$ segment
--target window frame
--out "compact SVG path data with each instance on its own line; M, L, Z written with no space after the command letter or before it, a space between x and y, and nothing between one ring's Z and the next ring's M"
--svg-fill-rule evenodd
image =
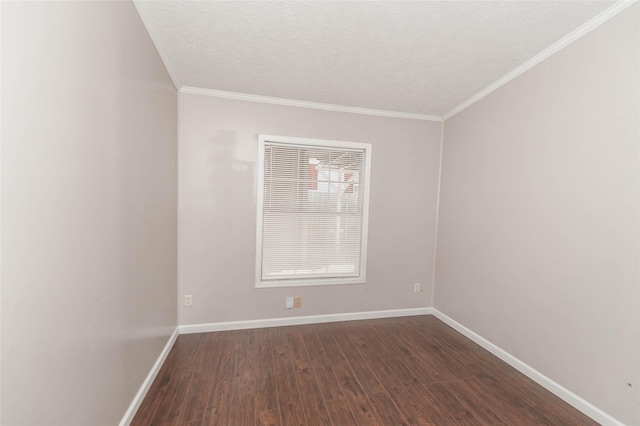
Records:
M372 145L367 143L294 137L259 134L258 139L257 178L256 253L255 276L255 288L303 287L308 286L335 285L361 284L366 283L369 203ZM363 167L364 183L362 190L362 207L359 275L354 277L300 278L274 279L262 280L262 271L264 199L265 169L265 147L267 143L275 143L290 146L348 149L362 151L364 156Z

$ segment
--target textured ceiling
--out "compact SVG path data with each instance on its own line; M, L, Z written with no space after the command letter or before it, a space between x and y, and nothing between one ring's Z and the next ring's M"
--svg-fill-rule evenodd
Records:
M465 1L385 2L247 2L135 1L136 5L176 85L357 107L435 115L443 115L612 5L614 1Z

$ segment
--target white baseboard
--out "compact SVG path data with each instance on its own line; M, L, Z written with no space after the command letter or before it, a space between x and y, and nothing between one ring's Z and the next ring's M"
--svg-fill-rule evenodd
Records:
M147 376L131 403L118 426L128 426L133 419L140 405L144 399L149 389L175 342L179 334L179 329L176 327Z
M377 311L320 315L255 320L199 324L179 326L179 334L201 333L208 332L260 328L296 325L321 323L345 321L397 317L423 315L427 315L432 314L432 308L415 308L411 309L404 309Z
M538 371L466 327L434 308L432 308L432 314L439 319L499 358L574 407L601 424L609 426L624 426L624 424L557 383Z

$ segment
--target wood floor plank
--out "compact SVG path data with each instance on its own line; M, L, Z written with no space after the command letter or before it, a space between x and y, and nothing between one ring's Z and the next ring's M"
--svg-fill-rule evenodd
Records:
M327 411L325 402L319 387L310 361L298 359L294 361L296 379L303 408L305 413L305 417L308 425L331 425L331 421Z
M194 359L196 358L201 343L204 338L204 334L193 334L191 335L179 336L180 344L173 348L177 350L175 361L177 365L177 369L172 376L165 392L168 397L165 404L160 404L153 418L152 423L156 424L173 424L177 422L181 411L184 399L191 382L193 374Z
M411 317L220 332L179 336L132 422L133 426L158 425L186 426L207 425L266 425L273 426L296 425L331 425L338 426L361 425L505 425L514 426L547 425L590 426L596 423L514 369L432 316Z
M358 425L358 423L353 415L350 408L348 404L344 399L327 401L327 407L333 426L345 426Z
M408 383L415 379L423 383L432 383L440 381L445 381L454 380L456 376L454 371L448 368L445 356L440 361L437 352L442 349L436 345L431 346L427 352L424 347L420 346L421 338L419 334L412 328L405 325L396 323L384 328L377 337L383 342L393 342L393 350L387 358L390 362L393 360L396 365L397 373L402 380Z
M304 342L304 332L307 326L296 326L292 327L285 327L289 331L287 335L291 358L293 360L309 360L309 355L306 346Z
M268 410L262 411L258 414L258 418L256 422L256 426L277 426L281 425L279 412L276 408L272 410Z
M460 333L450 327L440 320L432 316L425 321L422 317L408 317L406 325L414 329L425 338L420 341L427 343L431 342L440 347L445 347L450 350L459 351L465 351L473 349L477 347L477 345Z
M451 392L458 401L472 413L474 417L480 420L481 424L498 425L505 424L504 419L499 416L490 408L490 404L487 404L485 399L481 396L473 393L465 381L456 381L443 384L449 392Z
M237 347L240 335L238 331L225 332L226 343L217 365L213 379L213 387L211 391L203 417L202 425L224 425L229 423L231 394L234 374L237 358Z
M566 425L597 425L597 423L582 413L569 407L558 397L554 395L527 377L519 373L514 372L508 375L514 387L518 388L526 398L527 402L534 408L540 408Z
M177 424L186 424L202 422L212 388L215 375L215 367L219 365L219 358L224 352L224 339L222 335L214 333L208 333L202 336L204 336L195 361L196 368L193 369L191 384L185 396L183 406L181 410Z
M345 358L348 362L355 376L365 392L370 395L384 392L384 388L367 362L363 358L357 348L349 338L346 332L338 326L333 326L331 329L335 342L340 348Z
M343 355L338 345L334 340L331 332L329 328L319 326L316 332L318 335L327 355L327 357L331 363L331 367L341 387L346 400L349 405L354 416L359 424L374 425L382 425L382 424L366 394L354 374L349 364Z
M489 375L482 375L475 378L482 386L483 391L491 394L495 396L497 406L501 406L502 417L509 421L514 423L519 419L523 419L523 424L554 424L553 420L546 416L545 412L541 410L534 410L532 406L527 403L525 398L523 398L520 390L513 388L506 380L497 380L493 377ZM474 379L467 381L473 385Z
M405 418L410 425L435 425L438 424L427 415L424 411L419 408L414 396L410 393L393 373L384 359L376 348L370 344L365 332L361 328L357 330L349 329L349 336L360 352L365 360L371 365L376 365L376 374L384 385L386 391L398 407L402 407Z
M459 425L479 425L484 424L478 416L466 406L457 399L453 393L449 391L450 383L434 383L432 384L426 385L427 390L440 405L444 407Z
M251 425L255 423L255 406L254 393L257 372L255 370L257 354L254 345L255 330L251 329L241 331L239 337L238 351L232 386L232 392L229 419L229 426L242 425Z
M436 425L443 425L450 426L458 424L442 402L438 398L434 397L424 384L420 383L412 383L407 385L406 386L407 390L418 399L421 403L420 407Z
M388 366L392 370L394 375L404 384L410 383L418 381L415 372L405 366L400 360L409 356L405 353L402 353L400 344L396 341L394 336L390 334L387 328L378 326L370 329L359 335L357 330L350 330L349 333L356 336L360 336L359 341L361 352L366 350L369 354Z
M325 401L338 400L344 400L342 389L334 373L329 360L317 334L312 330L303 334L303 339L309 355L313 367L320 391Z
M279 425L279 418L276 377L272 354L272 348L269 329L256 329L255 334L256 364L256 371L259 373L256 378L256 383L254 395L255 400L254 407L256 418L256 424L272 423L275 422L272 418L274 412Z
M386 392L382 392L370 395L369 394L369 399L373 405L375 410L383 425L397 425L408 426L408 421L392 400L390 398Z
M403 414L407 421L409 425L433 426L440 424L431 418L429 414L431 410L425 405L421 395L412 395L402 384L394 384L392 385L388 385L386 389L391 399L395 402L397 406L401 408Z
M420 338L420 333L413 333L410 327L402 327L394 326L390 332L397 342L398 348L405 356L402 360L408 368L414 372L421 382L426 383L432 383L457 380L460 368L455 364L447 351L447 345L440 345L441 339L434 339L431 342Z
M524 426L530 424L541 424L541 421L549 421L538 415L533 415L527 411L528 407L524 405L517 399L510 398L500 392L496 392L491 386L484 383L478 378L464 379L464 381L467 385L467 389L474 394L483 398L498 414L507 424L515 426Z
M421 340L418 334L403 335L401 330L395 329L392 332L397 345L398 354L394 358L397 365L398 374L402 374L403 380L408 381L413 377L421 383L431 383L455 380L458 376L455 368L452 368L447 357L442 356L438 353L434 353L431 348L420 345Z
M272 348L276 376L277 380L277 388L279 404L280 421L283 426L293 425L297 426L302 425L306 425L306 420L296 381L294 369L290 358L290 354L287 346L277 345Z

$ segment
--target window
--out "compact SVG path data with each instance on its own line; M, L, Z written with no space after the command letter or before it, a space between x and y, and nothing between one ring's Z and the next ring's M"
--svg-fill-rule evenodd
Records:
M369 174L371 156L371 144L331 141L259 135L258 178L256 287L273 287L361 283L365 283L368 210Z

